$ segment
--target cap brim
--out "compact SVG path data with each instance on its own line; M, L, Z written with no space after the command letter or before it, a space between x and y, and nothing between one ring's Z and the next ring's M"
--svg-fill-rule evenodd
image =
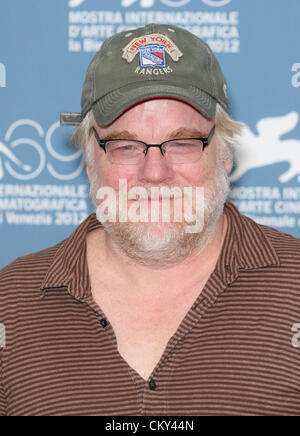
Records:
M167 84L164 82L152 82L147 82L133 83L110 93L101 98L94 104L92 109L97 123L101 126L106 126L110 124L133 105L148 99L158 97L172 97L187 102L209 119L215 118L216 108L216 100L204 91L191 85L185 87L181 84Z

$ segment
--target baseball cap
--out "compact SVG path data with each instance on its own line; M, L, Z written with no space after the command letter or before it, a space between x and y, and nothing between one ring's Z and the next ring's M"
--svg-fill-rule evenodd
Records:
M104 42L92 60L88 68L82 91L81 105L82 109L81 113L71 112L61 112L61 125L79 125L91 109L97 122L100 126L106 126L110 124L129 108L138 103L152 98L167 97L178 99L187 102L208 118L213 119L215 115L217 102L227 111L228 105L226 80L216 57L208 45L202 40L185 29L176 26L165 24L150 24L145 26L115 34Z

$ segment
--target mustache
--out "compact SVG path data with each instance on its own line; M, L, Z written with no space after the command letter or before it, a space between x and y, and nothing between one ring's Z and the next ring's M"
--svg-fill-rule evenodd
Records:
M187 186L173 185L147 186L139 186L133 185L126 190L126 195L128 199L137 201L151 198L156 199L175 199L179 198L190 197L192 193L196 188L201 188L198 186ZM121 192L124 196L125 191ZM120 191L116 192L120 193Z

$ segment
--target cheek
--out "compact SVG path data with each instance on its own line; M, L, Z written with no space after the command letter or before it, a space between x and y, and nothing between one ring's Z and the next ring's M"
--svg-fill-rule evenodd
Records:
M188 165L182 165L182 169L178 165L177 171L181 176L192 183L199 185L207 185L212 183L215 179L217 164L217 151L214 143L212 143L211 148L207 148L204 152L200 160L192 164Z
M198 162L193 164L187 165L182 165L174 167L174 171L178 178L192 185L201 185L206 183L208 179L213 175L214 171L212 166L206 163L202 162L200 163Z
M119 183L120 179L126 180L129 187L133 184L136 177L136 170L127 166L118 166L114 165L112 166L104 165L100 170L100 186L107 186L112 187L115 191L119 191Z

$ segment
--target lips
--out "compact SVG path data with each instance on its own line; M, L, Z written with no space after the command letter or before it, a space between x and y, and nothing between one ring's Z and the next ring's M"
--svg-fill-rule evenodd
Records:
M147 202L156 201L161 201L176 200L182 197L175 197L172 195L169 197L164 197L160 195L159 197L155 197L153 198L150 196L146 198L141 198L136 200L139 201L149 201Z

